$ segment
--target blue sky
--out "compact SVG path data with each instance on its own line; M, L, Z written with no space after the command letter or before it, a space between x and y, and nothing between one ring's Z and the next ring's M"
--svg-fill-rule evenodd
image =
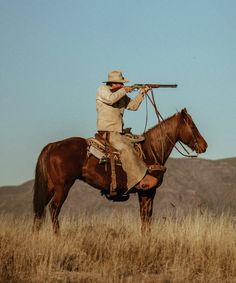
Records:
M236 156L236 110L236 85L235 81L236 67L236 1L230 0L188 0L135 0L121 0L117 1L105 0L70 0L66 1L58 0L0 0L0 132L0 185L18 184L34 177L34 169L37 158L44 145L50 142L73 136L91 137L96 130L96 121L95 98L96 88L106 79L109 71L115 69L122 70L131 83L178 83L178 89L160 89L155 92L157 105L163 116L167 117L186 106L209 145L208 151L200 157L207 159L217 159ZM142 132L145 124L145 104L136 112L127 112L125 116L126 126L132 126L135 133ZM157 121L149 109L149 126L153 126ZM172 157L181 157L174 150Z

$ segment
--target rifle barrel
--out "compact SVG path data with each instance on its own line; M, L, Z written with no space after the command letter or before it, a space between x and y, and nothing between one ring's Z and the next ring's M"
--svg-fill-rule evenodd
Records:
M176 88L177 86L177 84L151 84L148 83L144 84L135 84L131 86L135 89L138 89L144 87L144 86L148 86L152 88Z

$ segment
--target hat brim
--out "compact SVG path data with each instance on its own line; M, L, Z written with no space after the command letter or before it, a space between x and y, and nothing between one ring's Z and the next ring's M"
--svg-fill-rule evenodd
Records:
M121 80L114 80L108 81L110 80L107 81L102 82L104 83L125 83L129 82L129 80L125 78Z

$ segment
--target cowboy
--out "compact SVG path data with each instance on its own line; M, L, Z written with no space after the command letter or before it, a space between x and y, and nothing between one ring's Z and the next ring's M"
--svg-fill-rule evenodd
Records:
M133 90L131 86L124 86L124 83L129 81L123 77L122 72L118 71L111 71L108 75L108 80L104 82L106 84L100 86L97 90L96 99L97 121L97 131L103 133L109 133L109 143L120 152L120 159L122 163L122 167L127 175L127 187L128 191L135 186L138 189L150 189L156 186L158 182L158 179L147 173L147 165L139 158L129 137L124 134L123 121L123 115L125 109L134 111L138 109L146 94L150 88L146 86L142 88L133 100L126 95Z

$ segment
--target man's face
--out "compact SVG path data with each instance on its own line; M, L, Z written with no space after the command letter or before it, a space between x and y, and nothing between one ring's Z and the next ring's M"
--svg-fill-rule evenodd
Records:
M118 90L124 86L124 84L122 83L112 83L111 86L111 90L116 91L114 90Z

